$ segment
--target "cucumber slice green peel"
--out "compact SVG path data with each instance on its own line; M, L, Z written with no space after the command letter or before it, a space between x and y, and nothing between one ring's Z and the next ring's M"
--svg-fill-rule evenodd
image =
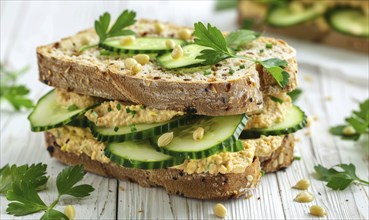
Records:
M240 136L240 139L251 139L260 138L262 135L267 136L284 135L288 134L293 133L305 127L307 123L307 117L303 111L298 107L294 105L288 110L286 117L284 121L273 125L271 127L260 129L253 129L243 130Z
M165 53L171 51L172 49L167 47L166 45L166 41L170 39L174 41L176 45L181 45L181 46L186 44L186 41L180 40L180 39L152 37L140 37L135 39L135 40L132 44L126 45L121 45L120 42L120 38L110 39L107 40L99 44L100 47L110 51L115 52L121 54L140 54L138 53L150 54Z
M105 142L105 141L110 142L120 142L134 140L140 140L145 139L159 135L169 131L170 130L186 124L189 122L190 118L196 116L179 116L181 117L176 117L168 121L152 124L138 124L129 126L109 127L98 127L92 122L88 122L92 133L98 141Z
M28 117L31 125L31 130L35 132L44 131L49 129L63 126L69 123L79 116L83 114L90 108L95 107L93 106L87 108L71 110L59 105L56 100L56 93L55 89L49 92L39 99L35 107Z
M242 143L237 140L247 121L247 117L244 115L238 115L236 116L208 117L203 116L195 119L189 124L173 130L170 130L174 133L174 137L170 144L164 147L159 147L157 143L160 136L157 136L150 139L153 146L159 151L178 158L193 159L199 159L208 157L217 153L226 151L231 152L235 152L245 149ZM198 141L193 140L193 133L198 127L202 127L205 131L202 139Z
M184 160L180 158L175 158L171 156L158 152L153 148L148 140L142 140L138 141L129 141L117 143L109 143L104 152L107 157L112 161L122 166L126 167L144 169L157 169L169 167L181 164Z
M304 8L303 11L293 11L289 5L280 5L282 6L278 6L272 7L270 8L267 14L266 21L269 25L277 27L287 27L303 23L307 21L312 20L319 17L323 15L325 11L325 8L321 5L315 5L308 8Z
M369 15L366 15L361 9L353 8L333 8L326 13L326 19L333 29L341 33L359 37L369 38Z

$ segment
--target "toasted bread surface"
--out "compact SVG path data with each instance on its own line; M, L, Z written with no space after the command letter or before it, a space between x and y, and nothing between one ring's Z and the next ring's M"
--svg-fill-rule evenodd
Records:
M250 44L246 50L240 52L240 55L245 55L262 60L274 57L286 60L290 63L286 69L290 76L290 83L283 89L278 86L276 81L259 66L249 61L233 59L228 59L210 67L213 71L213 75L205 76L201 68L186 70L165 70L152 61L144 66L138 74L132 74L131 70L125 67L124 58L113 56L101 56L98 49L94 48L81 53L77 50L86 40L92 44L98 41L96 34L93 30L87 30L53 44L38 47L37 52L40 80L48 85L87 95L116 100L130 101L157 109L188 110L197 114L214 116L223 115L232 115L246 113L251 114L262 110L262 94L275 94L284 91L291 91L297 87L297 68L294 49L289 46L283 41L270 38L261 37ZM140 36L151 36L176 37L179 30L185 28L165 23L167 31L159 35L155 33L153 28L155 21L140 20L132 28ZM260 50L265 49L265 44L272 44L274 48L260 54ZM243 62L247 68L241 69L235 66L238 62ZM230 69L236 70L234 74L229 74Z

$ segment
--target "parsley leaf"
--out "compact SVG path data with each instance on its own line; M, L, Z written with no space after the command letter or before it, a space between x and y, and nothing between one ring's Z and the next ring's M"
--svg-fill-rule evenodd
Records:
M299 97L302 93L302 90L297 88L297 89L294 90L286 94L289 95L293 103L294 102L299 98Z
M277 82L280 87L284 88L289 82L289 74L282 69L288 66L288 62L287 61L276 58L267 59L262 61L256 60L250 57L236 55L232 49L237 49L244 44L249 42L257 38L258 34L246 30L242 30L230 33L226 39L220 30L210 24L208 24L206 28L203 23L199 22L194 24L194 31L193 35L195 36L194 42L198 45L205 47L195 59L203 60L202 65L210 65L215 64L225 59L232 58L239 58L248 60L258 64L262 65L267 72L272 75Z
M68 220L68 217L62 213L54 209L62 195L69 195L77 198L88 196L94 189L92 186L85 184L75 186L78 182L82 180L85 174L82 165L72 167L68 167L64 169L58 174L56 182L58 192L58 196L51 205L47 206L36 192L37 187L33 183L33 182L27 179L15 180L11 182L11 188L7 192L6 198L10 201L6 212L15 216L21 216L43 211L45 212L41 219L63 219ZM9 166L0 170L2 176Z
M7 70L3 64L0 64L0 73L1 77L0 92L0 101L6 100L7 101L11 104L13 108L17 111L21 110L22 108L29 109L33 107L33 103L30 99L26 98L30 91L29 90L25 85L17 85L16 82L18 77L23 74L28 70L28 67L22 68L21 70L17 71L13 71Z
M351 116L345 119L346 123L348 124L339 125L331 127L329 131L330 131L331 134L342 137L341 138L341 139L348 140L354 140L354 141L358 140L361 136L362 135L366 133L369 133L369 99L368 99L359 104L359 111L353 111Z
M328 169L320 165L315 166L314 168L319 177L319 180L327 182L327 186L333 190L343 190L347 188L352 182L356 181L369 185L369 182L361 179L356 175L356 168L353 164L349 163L351 164L339 164L332 167ZM339 170L338 170L334 168L339 168Z
M62 172L58 174L56 182L59 195L59 196L64 195L70 195L76 197L82 197L89 196L90 194L94 189L91 185L83 184L84 185L73 186L76 184L80 181L81 181L85 174L82 164L77 166L65 168Z
M37 190L42 190L46 188L46 184L48 180L46 173L47 165L39 163L40 164L32 164L31 166L25 165L20 166L12 165L13 166L6 165L0 169L0 194L4 194L11 188L11 184L14 182L24 181L27 182Z
M10 202L7 209L7 213L16 216L21 216L34 213L45 210L48 208L45 204L41 199L37 193L34 186L32 186L29 182L21 180L21 181L12 183L12 188L8 191L6 196L7 200L16 202Z
M97 19L94 24L96 33L99 37L99 43L100 43L104 42L107 38L111 37L128 35L132 35L136 34L133 31L124 29L125 28L135 23L136 21L135 19L136 13L132 11L124 10L120 15L115 22L112 27L108 31L109 27L111 18L110 13L106 12Z

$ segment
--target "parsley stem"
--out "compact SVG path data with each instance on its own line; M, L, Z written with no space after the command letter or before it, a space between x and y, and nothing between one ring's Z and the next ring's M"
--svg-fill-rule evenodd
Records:
M61 196L62 195L58 195L57 199L48 207L48 210L50 210L54 208L59 201Z
M358 179L359 182L369 185L369 182L361 179Z

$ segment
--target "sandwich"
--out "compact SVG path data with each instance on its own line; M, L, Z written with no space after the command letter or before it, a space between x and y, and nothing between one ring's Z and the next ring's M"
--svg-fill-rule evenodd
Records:
M360 0L333 0L319 1L305 0L277 1L261 1L240 1L238 8L239 14L239 24L244 27L265 31L269 32L327 44L333 46L368 53L369 51L369 2Z
M250 30L239 30L229 33L222 32L210 24L196 23L194 29L152 20L135 19L135 12L125 10L118 18L114 24L110 25L110 14L104 13L95 23L95 29L88 29L54 43L38 47L37 52L40 82L55 88L40 99L29 116L32 131L44 132L48 151L52 157L68 165L83 164L85 170L103 176L133 181L144 187L161 187L170 193L197 199L228 199L242 196L258 184L263 173L275 172L290 165L293 160L294 142L293 133L307 125L305 113L293 103L287 94L297 88L297 66L294 49L282 40L264 37ZM266 45L273 45L266 50Z

